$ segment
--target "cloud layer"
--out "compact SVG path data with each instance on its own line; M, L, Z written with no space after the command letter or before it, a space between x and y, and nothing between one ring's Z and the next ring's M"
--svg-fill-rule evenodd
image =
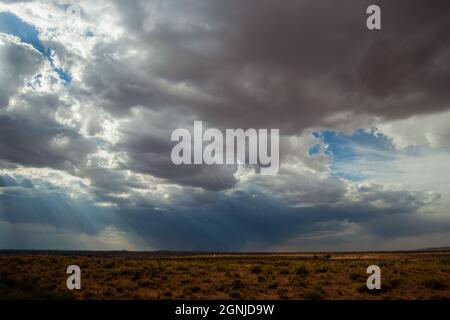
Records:
M0 109L0 229L7 230L0 238L0 246L11 248L39 248L60 239L58 248L93 249L276 250L328 250L391 249L446 245L450 229L450 176L444 166L449 159L448 140L450 60L450 4L446 1L382 1L382 31L370 31L365 28L367 1L257 1L215 1L189 0L80 2L81 20L69 24L66 3L55 0L46 2L22 1L0 1ZM250 165L177 166L170 162L172 129L192 127L194 120L202 120L205 126L219 128L280 128L281 171L275 177L259 176Z

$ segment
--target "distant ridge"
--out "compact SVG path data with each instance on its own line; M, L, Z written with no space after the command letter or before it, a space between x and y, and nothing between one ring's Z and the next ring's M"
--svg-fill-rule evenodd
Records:
M115 257L130 257L134 258L143 257L141 258L150 257L184 257L204 255L212 256L216 255L220 256L233 255L233 256L264 255L306 255L341 254L350 254L373 253L388 253L441 252L450 252L450 246L444 247L435 247L409 250L373 251L337 251L333 252L329 251L312 252L243 252L209 251L174 251L168 250L146 251L134 251L120 250L100 251L78 250L26 250L0 249L0 255L48 255L71 256L92 256Z
M22 254L27 255L48 255L71 256L92 256L115 257L119 256L122 257L156 257L191 256L205 254L211 254L206 252L186 251L170 251L166 250L154 251L128 251L124 250L110 251L103 251L71 250L0 250L0 255L18 255Z
M433 247L431 248L427 248L416 250L414 251L434 251L432 252L439 251L450 251L450 247Z

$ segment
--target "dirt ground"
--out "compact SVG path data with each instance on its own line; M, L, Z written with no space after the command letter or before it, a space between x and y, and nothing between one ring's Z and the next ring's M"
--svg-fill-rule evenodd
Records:
M249 255L243 254L210 254L187 256L151 256L115 253L110 255L90 254L47 254L42 252L34 254L0 254L0 299L186 299L404 299L450 299L450 252L358 253L258 254ZM369 265L378 265L381 269L381 290L367 290L366 285L367 275L366 270ZM81 269L81 290L68 290L66 284L67 277L66 270L69 265L78 265Z

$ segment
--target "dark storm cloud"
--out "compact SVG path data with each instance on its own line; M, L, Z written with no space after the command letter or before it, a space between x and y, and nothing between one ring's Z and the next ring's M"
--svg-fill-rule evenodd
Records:
M50 119L34 117L31 118L19 116L12 117L4 115L0 115L0 157L4 160L17 164L35 167L51 167L65 170L72 172L85 162L86 155L93 151L95 147L92 143L82 137L77 131L69 129Z
M97 164L91 164L87 166L83 166L77 173L78 176L88 178L92 187L94 186L93 193L103 198L105 193L126 193L130 191L130 189L148 189L150 186L132 177L127 176L124 172L114 169L105 168Z
M448 36L450 4L444 1L381 1L383 30L372 32L365 28L367 1L259 1L257 6L251 1L162 1L153 15L154 7L145 2L116 1L126 35L118 40L98 44L91 61L83 72L83 88L71 90L73 94L96 107L101 106L114 116L126 117L134 106L156 111L162 117L167 114L177 114L206 121L214 127L280 127L282 134L297 133L308 127L321 126L331 128L342 125L352 127L357 116L379 116L389 119L448 108L449 62L446 58L450 45ZM126 151L129 161L124 168L161 177L185 185L201 186L218 190L231 187L236 183L230 171L211 167L188 168L182 172L169 161L169 129L150 132L145 125L132 124L141 130L123 136L117 148ZM9 75L14 81L4 80L0 97L4 106L20 80L37 57L24 61L24 55L32 55L31 50L17 49L3 46L7 66L27 70L8 70L3 75ZM44 154L32 149L30 160L20 156L20 151L9 148L6 158L13 162L44 164L48 163L68 160L62 152ZM48 144L45 139L61 132L30 123L30 128L44 146ZM71 137L80 143L79 151L72 143L73 157L79 161L93 149L82 138ZM136 50L137 56L120 55L130 49ZM148 19L156 18L153 29L147 27ZM11 127L12 119L2 118ZM333 117L339 113L347 114L342 117Z
M218 190L234 187L235 183L232 170L209 167L178 168L170 162L169 128L173 130L178 125L191 126L187 119L203 120L215 128L281 128L281 135L298 134L307 128L352 129L371 126L376 119L390 120L449 109L450 62L447 55L450 50L450 4L446 1L378 1L382 11L382 31L370 31L365 28L366 10L371 1L257 1L214 1L192 0L183 2L166 0L156 7L145 1L140 2L116 1L125 36L116 41L97 44L92 60L83 73L83 89L76 92L80 99L87 99L96 106L101 106L115 117L128 118L135 108L151 110L167 127L151 129L139 120L130 124L136 130L123 136L117 148L127 152L128 161L123 168L153 175L180 184ZM170 122L171 115L176 115L185 121ZM156 19L150 28L150 19ZM137 54L126 55L131 50Z
M152 153L143 153L141 148L138 153L130 154L131 158L125 168L141 173L150 174L156 177L165 179L173 183L186 186L200 187L205 189L218 191L231 188L235 185L237 181L233 176L235 170L235 166L215 165L177 166L172 163L169 156Z
M364 231L356 235L369 234L375 238L382 238L389 232L380 227L384 224L388 225L394 215L396 224L388 229L401 229L400 235L419 235L427 232L446 231L450 228L450 221L434 220L428 216L419 219L423 224L408 221L417 219L416 211L420 206L407 204L401 201L379 208L364 201L339 205L321 205L309 207L291 208L282 201L267 194L253 195L245 192L227 196L221 195L207 202L199 200L185 208L179 203L174 210L165 210L128 208L123 216L123 230L138 235L154 247L161 248L190 250L194 249L226 251L233 250L264 250L287 242L291 239L316 233L340 234L347 224L356 224ZM395 195L400 198L423 197L399 192ZM381 201L385 199L385 195L378 195L374 192L374 197ZM302 245L301 241L296 243L298 250ZM333 246L332 239L327 245ZM395 239L395 231L390 235Z
M405 117L415 114L447 109L449 95L445 85L449 79L449 62L446 58L449 49L450 5L447 1L381 1L383 31L370 31L365 28L367 1L258 1L257 6L253 1L164 1L159 10L160 18L151 32L145 30L146 15L145 2L117 2L129 36L114 49L120 51L135 47L140 53L135 62L126 60L127 68L121 66L121 61L102 62L85 75L85 82L97 91L111 110L125 112L132 106L183 110L187 110L219 125L251 127L278 127L293 132L312 126L334 126L338 121L326 121L334 114L344 112L359 115L381 116L388 119ZM212 99L206 100L180 96L155 79L164 80L166 85L185 84ZM339 121L348 122L352 120L347 118Z
M216 251L237 250L263 250L285 244L293 238L323 233L338 235L346 230L348 224L357 224L364 234L369 234L375 238L387 237L395 240L397 230L399 236L418 235L431 232L446 231L450 228L450 222L416 214L425 195L406 192L396 192L394 197L400 199L397 203L390 199L390 195L378 191L377 187L366 191L372 200L387 201L387 205L381 208L371 204L364 199L351 203L331 204L301 207L291 207L284 201L267 193L256 192L237 192L231 195L212 193L196 194L187 192L179 198L175 197L169 205L153 206L150 201L146 204L127 203L125 199L120 209L95 207L93 202L79 202L66 196L64 190L56 186L49 188L38 187L32 193L26 190L20 190L10 185L2 190L0 197L0 220L13 224L32 224L38 226L52 226L64 231L69 231L92 235L99 235L106 226L114 225L118 230L135 236L151 247L178 250L212 250ZM296 241L296 248L300 250L303 242ZM401 199L413 200L413 205ZM333 246L332 240L328 245Z
M121 163L120 168L151 175L179 185L199 187L217 191L231 188L235 185L237 181L233 175L236 169L235 165L194 165L178 166L174 164L171 159L171 154L174 143L170 139L172 131L180 127L182 127L193 130L193 120L191 123L188 115L172 114L167 114L163 112L136 112L130 119L122 124L119 130L121 134L121 140L112 148L118 152L125 152L126 158Z

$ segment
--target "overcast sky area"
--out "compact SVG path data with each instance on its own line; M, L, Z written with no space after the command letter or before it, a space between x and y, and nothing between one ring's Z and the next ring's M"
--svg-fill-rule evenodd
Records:
M0 1L0 249L156 250L273 251L318 251L414 249L450 245L450 0L349 1L319 0L244 0L50 1ZM263 176L251 165L174 165L171 160L171 132L177 128L192 128L195 119L210 128L280 128L280 170L276 176ZM366 7L377 3L382 9L382 30L366 29ZM80 5L80 19L75 21L66 11L70 4Z

